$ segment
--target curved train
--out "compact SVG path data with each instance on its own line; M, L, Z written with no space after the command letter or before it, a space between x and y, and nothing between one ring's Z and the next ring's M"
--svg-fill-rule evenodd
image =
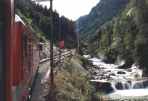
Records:
M0 101L28 101L28 100L30 96L31 88L33 84L36 73L37 72L40 59L40 49L39 40L33 32L21 19L18 15L15 15L14 8L14 0L1 0L0 3L0 10L2 13L0 17Z

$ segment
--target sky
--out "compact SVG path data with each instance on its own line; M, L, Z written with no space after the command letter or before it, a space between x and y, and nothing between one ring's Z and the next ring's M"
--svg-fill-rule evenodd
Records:
M89 14L89 13L91 10L100 0L53 0L53 6L54 10L55 10L61 15L63 15L68 18L72 20L76 20L77 19L81 16L88 14ZM48 1L43 1L45 2L40 2L40 4L42 4L43 6L47 5L45 6L50 7L50 2Z

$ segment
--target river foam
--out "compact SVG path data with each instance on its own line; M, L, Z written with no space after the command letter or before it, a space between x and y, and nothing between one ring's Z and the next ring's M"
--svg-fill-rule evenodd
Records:
M122 90L118 90L108 95L111 96L138 96L136 97L141 96L148 96L148 88L144 89L134 89Z

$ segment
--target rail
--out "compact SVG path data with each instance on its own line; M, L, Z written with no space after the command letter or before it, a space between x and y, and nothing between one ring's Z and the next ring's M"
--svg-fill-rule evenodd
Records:
M56 61L56 62L60 62L60 60L63 60L66 57L72 56L72 51L67 51L61 54L61 56L59 56L59 54L58 55L54 55L54 58L53 59L54 61ZM40 64L41 64L48 61L50 61L50 58L45 58L45 59L40 60ZM59 58L60 57L60 58ZM59 60L59 61L58 61Z

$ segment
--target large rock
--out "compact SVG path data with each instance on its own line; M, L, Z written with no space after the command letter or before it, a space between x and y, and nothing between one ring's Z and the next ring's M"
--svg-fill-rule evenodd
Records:
M92 81L92 82L95 87L96 91L101 91L105 93L110 93L114 91L114 90L111 85L110 82L104 82L100 80L101 81Z
M136 89L143 88L147 88L148 86L148 79L144 80L138 81L134 84L133 88Z

